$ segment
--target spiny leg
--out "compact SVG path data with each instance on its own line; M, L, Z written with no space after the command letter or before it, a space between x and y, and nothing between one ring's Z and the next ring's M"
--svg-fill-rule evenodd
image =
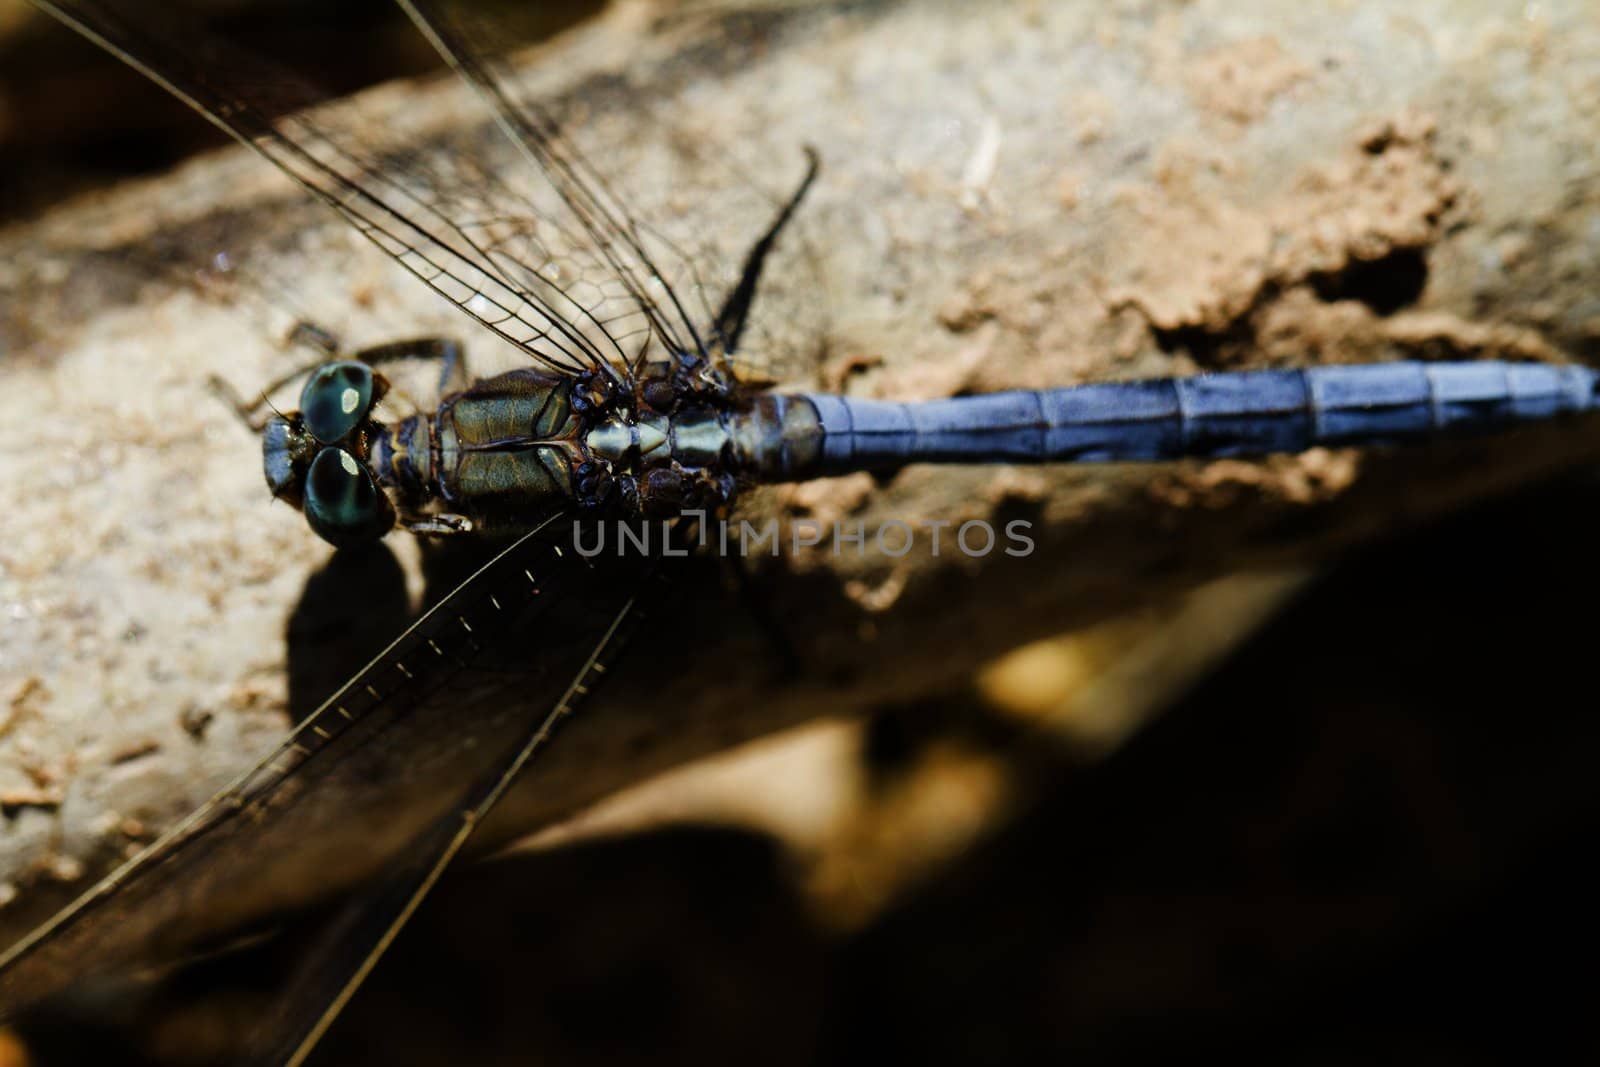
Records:
M208 378L208 385L254 433L261 433L269 419L264 412L271 409L269 396L290 382L304 376L316 367L335 358L340 347L339 340L333 332L309 320L299 319L287 333L284 342L291 346L308 348L319 354L315 361L297 366L261 388L254 401L247 401L226 379L214 374Z
M342 346L333 332L309 320L301 319L296 322L289 332L287 338L288 344L310 348L319 352L326 358L334 358Z
M452 339L437 337L417 337L371 346L357 351L349 357L374 367L404 360L435 361L440 362L440 375L436 393L432 397L432 403L420 403L406 392L385 380L384 391L400 397L415 410L433 407L446 395L465 388L467 384L464 355L459 343Z
M453 513L443 513L435 515L401 517L397 525L414 535L429 537L445 537L472 532L476 527L469 517Z
M438 360L440 364L439 396L464 389L468 383L466 374L465 355L459 342L451 338L435 337L417 337L371 346L354 352L349 358L374 366L405 359Z
M720 349L720 358L725 363L729 355L736 351L751 308L766 260L778 237L792 217L811 186L820 168L820 158L814 147L806 146L807 170L798 187L761 238L753 245L744 262L739 282L729 295L715 320L715 336Z
M266 410L270 410L270 395L337 356L337 339L328 331L312 323L301 321L290 331L289 342L313 348L321 354L316 361L295 367L263 387L254 401L246 401L229 382L216 375L210 377L209 384L253 432L260 433L267 423ZM439 396L458 390L467 385L464 353L459 343L453 339L436 337L420 337L371 346L353 352L348 358L373 366L405 359L438 360L441 365Z

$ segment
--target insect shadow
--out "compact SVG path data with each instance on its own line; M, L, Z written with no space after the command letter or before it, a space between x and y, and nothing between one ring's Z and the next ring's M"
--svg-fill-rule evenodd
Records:
M287 707L295 723L303 721L332 693L381 652L420 615L464 581L505 545L460 539L454 541L422 542L423 593L419 603L412 602L404 566L385 542L339 549L308 578L286 625L287 661Z

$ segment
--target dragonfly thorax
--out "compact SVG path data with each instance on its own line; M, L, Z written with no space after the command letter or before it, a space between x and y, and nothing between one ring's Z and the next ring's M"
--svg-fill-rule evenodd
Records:
M717 507L732 495L734 483L729 461L731 437L721 410L715 404L695 403L667 413L656 408L642 386L600 396L587 380L526 368L481 380L442 399L436 412L414 414L376 432L369 465L380 486L391 495L403 525L437 533L442 519L454 525L526 528L567 507L629 515L675 515L687 507Z

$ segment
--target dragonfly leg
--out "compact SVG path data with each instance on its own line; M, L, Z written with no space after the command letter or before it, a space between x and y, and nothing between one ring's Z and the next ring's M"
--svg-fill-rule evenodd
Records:
M340 347L337 337L330 331L311 321L302 319L297 321L286 336L286 344L308 348L318 353L316 361L297 366L260 389L254 401L247 401L230 383L216 374L209 377L209 386L253 432L260 433L265 427L271 410L270 395L290 382L304 376L317 366L335 357Z
M723 363L736 350L752 305L765 262L777 239L792 217L814 181L820 166L820 158L815 148L806 145L807 170L799 185L767 230L752 247L744 261L739 282L727 298L715 320L715 334Z
M253 432L260 433L265 427L271 411L270 396L285 385L304 376L337 354L337 338L317 325L302 320L290 331L289 342L312 348L320 354L315 361L297 366L261 388L254 401L248 401L226 380L214 374L209 379L210 386ZM441 363L440 395L462 389L467 385L464 355L460 344L454 339L427 337L397 341L358 350L348 358L373 365L405 359L434 359Z
M420 337L391 342L358 350L350 358L375 366L404 359L437 360L440 364L439 396L458 391L467 386L465 355L459 342L453 339L437 337Z
M472 532L476 526L468 517L452 513L443 513L437 515L402 518L399 522L400 527L416 536L450 536Z
M260 433L265 427L269 418L269 412L275 412L270 403L271 395L288 383L305 376L317 367L329 361L326 354L316 361L298 366L262 387L254 401L246 401L230 382L215 374L208 377L208 385L238 416L254 433Z
M231 384L220 376L213 374L208 377L208 385L212 392L254 433L259 433L265 428L265 419L259 417L259 410L265 403L266 398L263 396L253 403L245 400Z
M254 401L248 401L225 379L215 374L208 376L208 386L245 424L254 433L262 433L270 417L269 412L275 412L270 403L270 394L294 378L305 374L317 363L300 368L263 388Z
M288 333L287 342L292 345L309 348L320 353L324 359L333 358L342 347L336 335L331 331L309 320L302 319L297 321Z

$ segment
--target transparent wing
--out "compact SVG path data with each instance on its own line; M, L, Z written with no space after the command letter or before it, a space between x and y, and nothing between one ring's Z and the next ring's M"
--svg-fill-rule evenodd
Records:
M325 203L402 266L484 326L553 369L569 373L602 369L618 376L639 359L648 338L617 305L618 286L636 303L639 297L628 280L594 268L597 252L584 241L585 228L540 215L524 194L500 180L494 167L468 153L400 147L386 152L367 149L358 133L359 117L343 124L338 110L294 111L276 120L271 116L315 101L292 77L194 32L165 25L155 29L120 0L38 0L42 8L125 60L274 164L310 194ZM654 313L634 306L630 317L655 322Z
M595 646L551 709L533 724L524 737L464 792L455 806L412 842L379 883L354 897L329 920L301 960L276 1008L258 1024L247 1054L249 1063L295 1065L304 1061L473 832L577 702L599 679L606 668L605 660L620 641L636 601L629 595L619 606Z
M711 170L720 181L699 221L703 230L708 213L731 225L737 250L715 249L702 240L687 242L668 233L670 225L645 223L643 213L631 206L638 190L626 194L590 162L590 157L502 57L504 50L483 48L481 41L505 39L505 34L484 29L481 14L463 15L461 5L427 0L397 0L452 68L480 94L507 140L527 164L523 170L540 176L566 210L537 217L570 217L620 287L668 351L661 354L679 361L712 358L733 366L754 292L744 292L751 250L794 203L793 189L773 197L738 177L725 160L706 161L706 149L690 136L676 134L655 115L637 124L631 137L633 153L657 183L677 185L683 164L693 155L701 171ZM522 235L511 233L495 249L517 263L533 259ZM794 181L808 183L816 163L815 156L794 146ZM664 140L659 146L647 145L651 132ZM535 231L536 248L550 243ZM663 221L675 213L656 211Z
M499 554L428 612L310 716L257 766L0 958L0 1018L78 980L189 950L200 911L217 937L266 912L303 903L274 896L280 886L362 882L409 854L418 840L438 844L440 822L493 802L510 778L587 690L598 652L614 647L620 610L644 587L645 560L612 560L608 569L590 569L546 537L554 528L548 523ZM361 826L366 849L350 849L351 835L327 832L350 821Z
M564 135L550 114L534 99L516 97L513 81L498 74L488 54L470 46L462 23L421 0L398 1L453 69L472 85L493 111L497 124L535 170L543 174L566 205L586 236L674 355L696 356L708 350L692 316L647 249L644 234L611 187ZM507 243L514 250L521 240Z

